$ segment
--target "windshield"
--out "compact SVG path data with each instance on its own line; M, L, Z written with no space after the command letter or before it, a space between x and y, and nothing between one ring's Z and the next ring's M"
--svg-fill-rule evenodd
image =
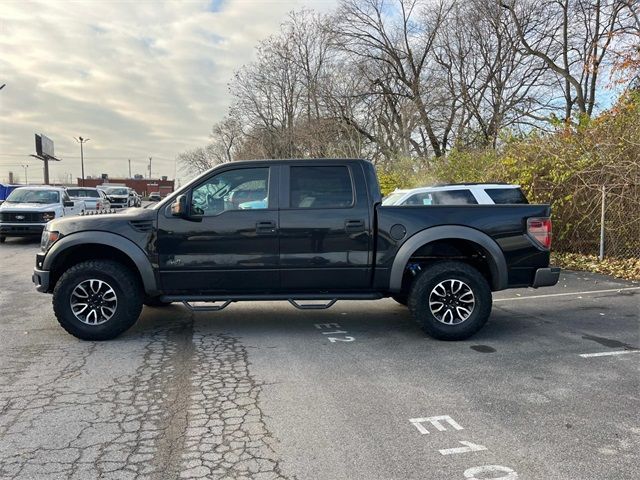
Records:
M107 190L107 194L110 195L128 195L128 189L124 188L111 188Z
M81 198L99 198L100 196L97 190L70 189L66 189L70 197Z
M46 204L59 203L60 199L59 192L54 190L32 189L25 189L22 188L14 190L7 198L6 203L31 203Z
M404 193L391 193L391 194L383 198L382 205L395 205L397 201L399 201L404 195Z

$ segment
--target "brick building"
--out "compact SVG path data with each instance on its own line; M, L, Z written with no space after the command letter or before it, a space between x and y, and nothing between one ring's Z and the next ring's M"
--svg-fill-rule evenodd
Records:
M84 182L84 186L89 187L95 187L103 185L126 186L133 189L142 196L147 196L152 192L160 192L162 197L174 191L175 184L175 180L168 180L166 176L159 179L129 178L85 178ZM82 178L77 178L77 185L82 187Z

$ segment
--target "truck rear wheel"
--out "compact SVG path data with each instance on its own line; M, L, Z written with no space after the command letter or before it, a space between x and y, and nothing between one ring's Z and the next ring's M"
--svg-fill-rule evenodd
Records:
M5 243L6 239L6 236L0 236L0 243Z
M141 312L143 294L140 284L132 272L125 266L117 262L106 260L95 260L80 263L69 268L60 278L56 284L53 294L53 305L55 314L61 326L69 333L83 340L108 340L116 337L131 327L137 320Z
M487 281L479 271L465 262L439 262L425 270L414 282L409 299L409 306L412 313L423 329L428 335L441 340L463 340L475 334L487 321L491 312L492 302L491 290Z

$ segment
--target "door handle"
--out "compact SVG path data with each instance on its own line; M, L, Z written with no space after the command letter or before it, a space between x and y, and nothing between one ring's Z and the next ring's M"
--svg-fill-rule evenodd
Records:
M349 233L360 232L364 231L365 225L365 224L364 220L346 220L345 223L345 231Z
M257 222L256 225L256 232L259 234L271 234L276 232L276 223L272 221L263 221L261 222Z

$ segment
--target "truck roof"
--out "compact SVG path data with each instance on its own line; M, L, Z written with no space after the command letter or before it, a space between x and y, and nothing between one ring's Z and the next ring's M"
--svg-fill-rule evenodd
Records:
M360 163L362 162L370 164L372 162L368 159L348 158L296 158L294 159L267 159L245 160L230 162L234 165L243 166L241 165L261 164L265 163L272 164L276 163L280 164L297 163L303 162L316 163ZM224 164L220 164L215 166L217 167Z
M23 189L44 190L53 190L64 191L67 189L64 187L59 186L39 185L23 185L15 189Z

